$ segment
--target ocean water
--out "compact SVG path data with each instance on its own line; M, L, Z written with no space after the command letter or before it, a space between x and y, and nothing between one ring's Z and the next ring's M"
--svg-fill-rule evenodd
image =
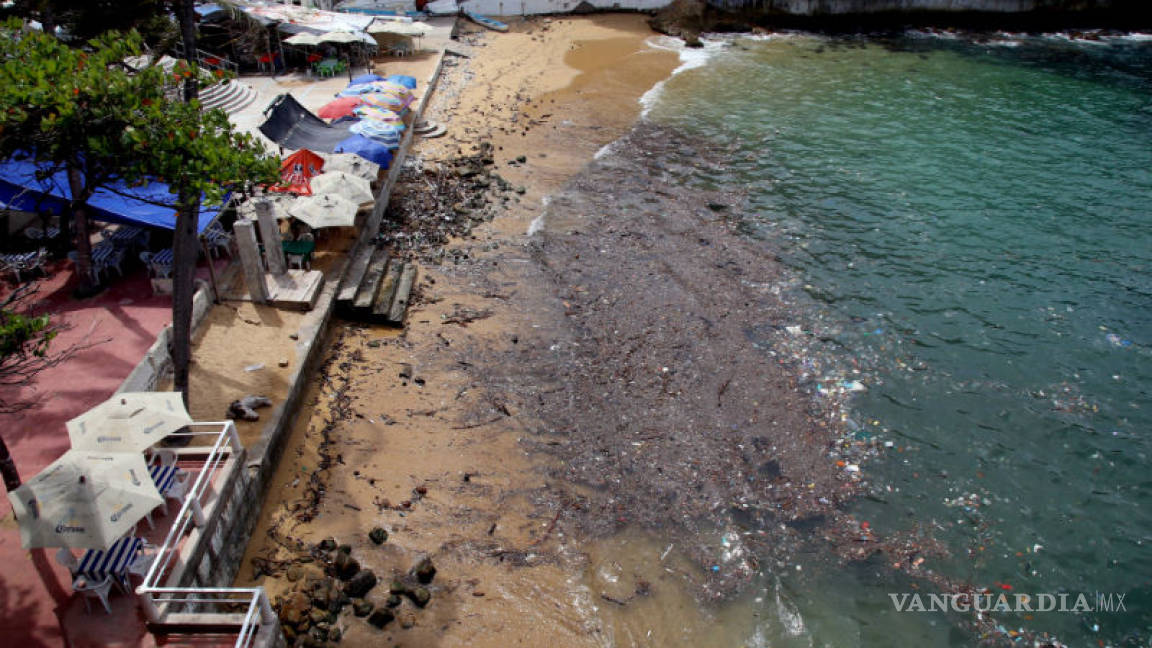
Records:
M924 555L925 565L950 580L1006 594L1086 594L1096 608L1098 592L1112 595L1114 611L993 612L994 637L1009 642L1014 631L1048 632L1070 645L1147 645L1152 638L1152 398L1152 44L1141 38L1089 41L1004 34L978 39L911 33L895 38L828 38L804 35L718 40L684 55L680 72L644 97L645 119L724 150L725 164L670 166L678 183L742 192L741 226L777 253L795 279L797 326L859 377L845 425L889 448L862 468L872 487L851 512L881 534L920 533L939 542L948 555ZM889 594L941 591L933 583L876 560L844 565L814 559L770 574L743 598L724 644L820 646L973 645L981 640L961 613L898 612Z

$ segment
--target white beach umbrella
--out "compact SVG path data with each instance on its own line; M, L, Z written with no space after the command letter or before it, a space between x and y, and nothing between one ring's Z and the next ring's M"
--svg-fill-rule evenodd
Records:
M409 36L422 36L426 33L431 30L431 26L422 22L416 22L408 23L393 21L377 21L368 27L367 31L370 33L388 33Z
M320 35L307 32L301 32L283 40L284 43L299 46L308 45L313 46L321 44L322 40Z
M289 214L308 225L314 229L329 227L340 227L353 226L359 206L348 199L332 195L327 194L302 197L296 200L289 210Z
M296 200L296 195L278 192L269 192L262 195L256 196L236 204L236 208L238 217L250 220L257 220L256 203L262 201L272 202L272 212L277 219L283 219L288 217L287 209Z
M354 203L359 204L374 201L369 180L350 174L338 171L323 173L312 178L311 183L313 195L333 195L345 198Z
M321 155L325 160L324 169L329 172L334 171L341 171L371 181L378 179L380 166L356 154L344 153L330 153Z
M66 423L68 432L73 448L109 452L140 452L172 433L193 422L184 406L181 394L177 392L127 392L116 395Z
M378 45L373 37L364 32L356 32L344 30L332 30L320 36L320 42L337 43L363 43L375 46Z
M23 548L46 547L65 547L95 549L105 549L131 530L141 518L164 502L149 474L142 453L110 453L72 449L8 495L20 528L21 541Z

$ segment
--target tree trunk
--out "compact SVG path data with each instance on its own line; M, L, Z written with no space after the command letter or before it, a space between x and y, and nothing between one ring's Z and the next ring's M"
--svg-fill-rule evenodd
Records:
M2 437L0 437L0 475L2 475L4 484L8 493L14 492L22 483L18 470Z
M176 13L179 24L185 61L194 72L198 72L197 18L194 8L194 0L180 0ZM198 74L195 73L184 81L183 91L184 101L189 102L198 98Z
M71 194L73 199L69 207L73 217L72 227L75 232L75 241L77 253L76 268L77 277L79 284L75 294L82 297L96 293L96 287L92 280L91 248L88 231L87 210L86 202L87 196L83 184L83 177L79 169L69 168L68 173Z
M185 406L189 407L189 369L191 357L191 326L194 290L194 277L198 251L197 243L198 235L197 231L199 208L199 198L190 198L181 191L179 199L182 206L178 212L173 241L174 258L172 307L173 311L173 332L171 352L174 374L173 378L174 388L182 393Z

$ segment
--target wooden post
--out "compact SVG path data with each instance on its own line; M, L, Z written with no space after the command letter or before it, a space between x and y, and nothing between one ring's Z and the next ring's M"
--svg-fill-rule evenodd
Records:
M238 251L249 292L252 299L255 303L266 303L268 299L264 276L264 271L255 232L254 224L247 220L238 220L234 225L234 230Z
M260 231L260 237L264 244L264 255L269 273L280 276L286 273L287 268L282 246L282 240L279 226L273 211L273 206L271 202L266 200L258 200L255 205Z

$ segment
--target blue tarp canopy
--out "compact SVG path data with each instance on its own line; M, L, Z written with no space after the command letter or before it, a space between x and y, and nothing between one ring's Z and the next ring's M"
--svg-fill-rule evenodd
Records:
M111 186L114 191L99 189L88 201L90 219L101 221L171 230L175 230L176 212L173 207L164 207L146 202L175 203L176 196L170 192L167 184L159 182L130 187L119 181ZM0 208L34 212L48 210L61 214L68 210L70 193L66 172L62 170L42 179L37 177L38 166L34 161L13 159L0 163ZM219 215L220 207L201 206L197 231L201 234Z

